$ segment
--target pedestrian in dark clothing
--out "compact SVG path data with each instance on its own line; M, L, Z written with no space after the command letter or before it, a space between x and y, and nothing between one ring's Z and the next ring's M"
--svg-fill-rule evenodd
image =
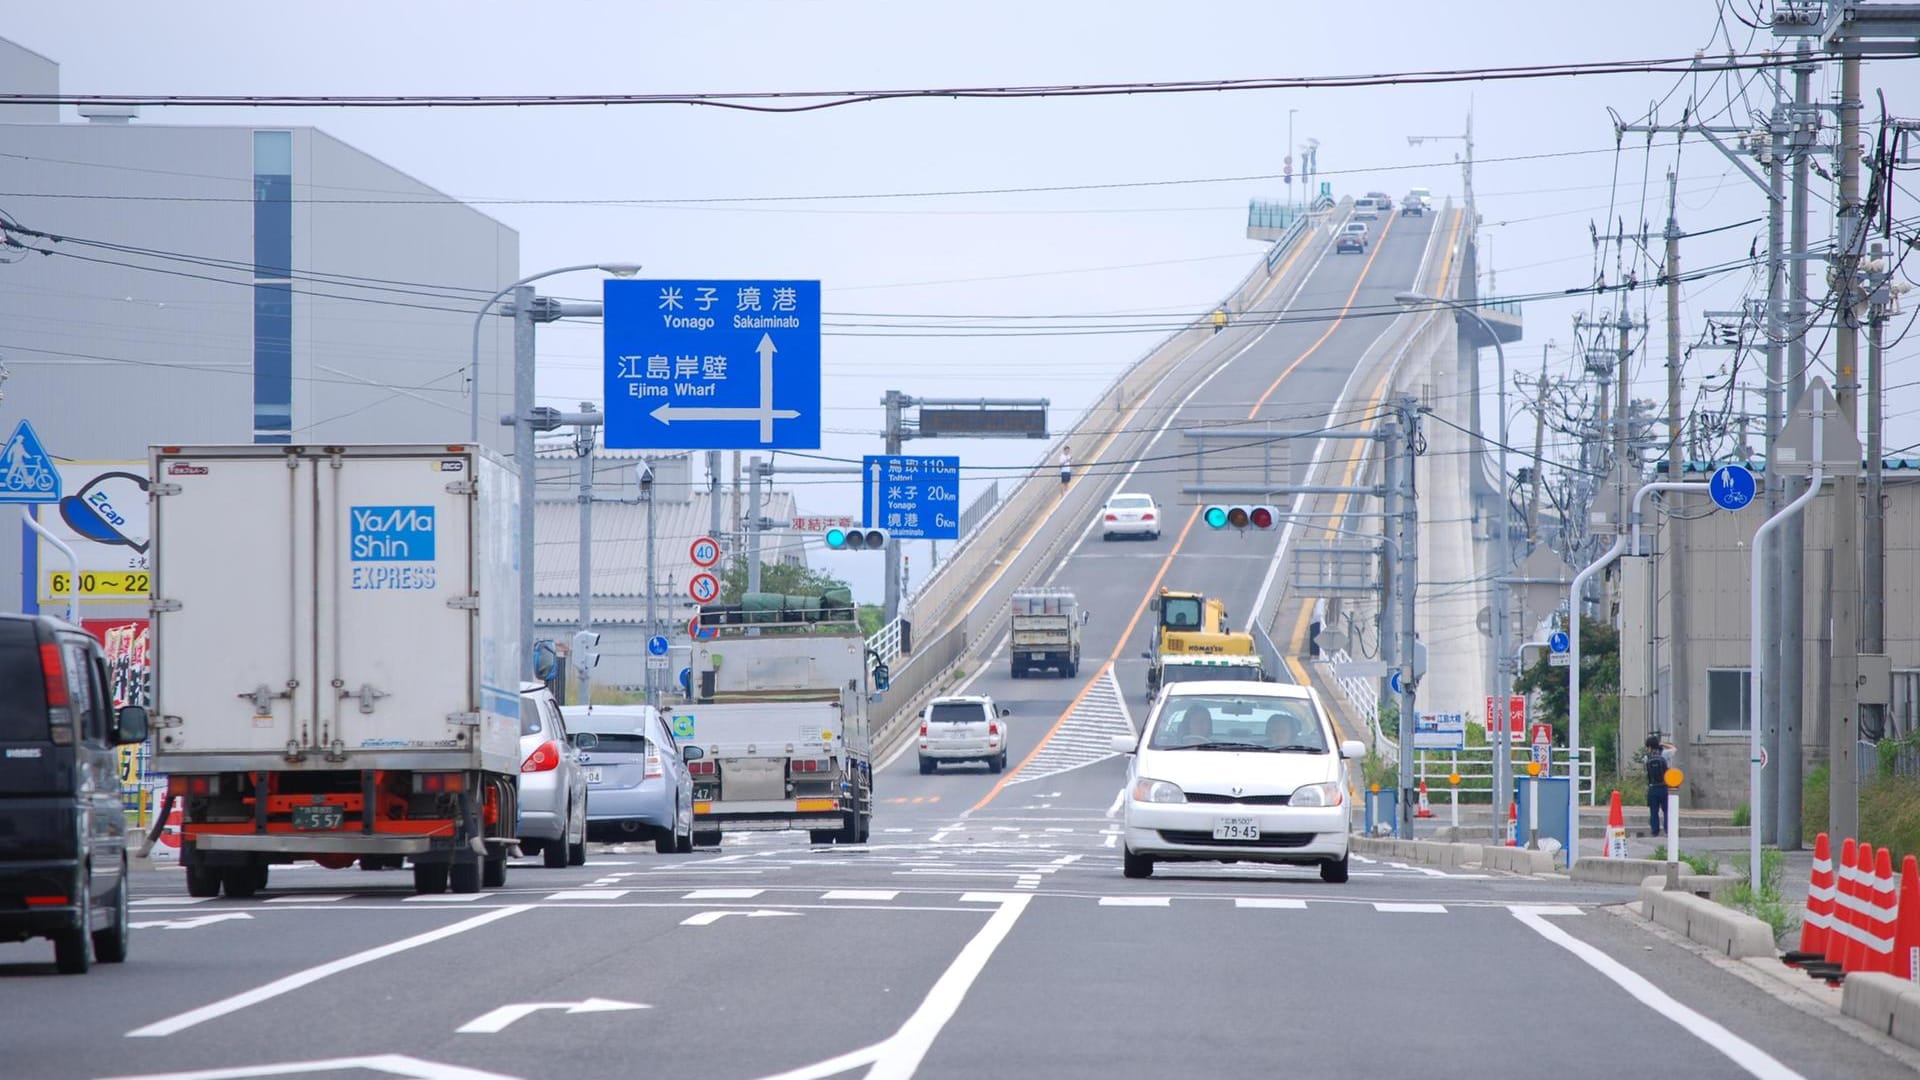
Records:
M1650 817L1649 836L1662 836L1667 823L1665 819L1669 795L1665 774L1670 766L1661 738L1657 735L1649 735L1646 740L1646 768L1648 805Z

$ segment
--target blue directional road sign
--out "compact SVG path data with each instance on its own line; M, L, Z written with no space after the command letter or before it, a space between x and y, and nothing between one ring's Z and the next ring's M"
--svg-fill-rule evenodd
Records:
M612 280L604 282L605 443L614 449L819 449L821 422L820 284L816 281L677 280Z
M647 645L649 654L656 657L666 656L669 650L668 638L661 635L655 635L649 638Z
M62 497L62 482L58 469L29 423L23 418L0 450L0 503L23 504L58 503Z
M1570 649L1570 640L1567 632L1557 631L1550 635L1548 642L1550 651L1556 653L1567 653Z
M1756 492L1756 481L1753 473L1745 466L1734 464L1720 466L1713 475L1710 482L1710 493L1717 506L1730 511L1738 511L1751 504Z
M862 527L885 530L894 537L905 539L958 539L959 507L959 457L951 456L868 455L863 460Z

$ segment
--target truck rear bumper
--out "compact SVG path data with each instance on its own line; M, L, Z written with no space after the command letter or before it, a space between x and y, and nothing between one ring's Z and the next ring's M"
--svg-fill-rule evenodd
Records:
M727 831L781 831L797 829L837 828L843 826L848 807L835 798L815 797L786 800L758 801L697 801L694 805L696 831L722 830Z
M231 834L203 833L192 837L196 849L210 852L257 853L296 855L377 855L400 856L423 854L433 849L434 839L425 836L311 835L269 833Z
M845 822L844 814L837 813L830 815L809 815L787 818L716 817L704 816L696 818L694 828L696 832L707 831L742 832L811 830L843 828Z

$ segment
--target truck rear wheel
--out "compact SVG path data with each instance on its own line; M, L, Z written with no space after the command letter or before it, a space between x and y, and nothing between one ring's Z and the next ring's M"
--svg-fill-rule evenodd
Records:
M810 843L817 845L829 844L835 842L841 835L842 830L828 829L810 829L808 832Z
M491 856L485 859L482 866L482 887L493 889L503 888L506 884L507 868L507 860L504 852L496 856Z
M709 847L716 848L720 846L722 841L722 832L716 831L697 831L692 834L692 842L695 847Z
M222 881L227 897L234 899L245 899L253 897L265 883L263 870L252 865L226 867L222 872Z
M219 896L222 880L222 876L219 869L202 865L189 865L186 871L187 887L190 898L213 898Z
M469 853L461 853L449 868L449 889L456 894L470 894L479 892L481 888L481 859Z
M446 863L424 863L416 862L413 867L415 893L425 895L438 895L446 892L449 884L450 866Z

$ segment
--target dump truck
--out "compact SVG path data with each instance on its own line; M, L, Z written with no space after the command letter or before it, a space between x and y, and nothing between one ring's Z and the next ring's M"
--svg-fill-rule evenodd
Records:
M505 461L481 446L246 446L154 447L151 459L154 764L181 803L181 851L190 895L247 898L265 886L270 866L309 859L331 868L394 869L411 861L416 891L469 893L503 884L516 826L520 722L520 606L515 564L518 477Z
M695 619L689 703L665 706L668 722L687 759L694 786L695 846L717 846L726 831L806 830L812 843L866 843L874 806L868 702L887 685L886 665L867 648L850 594L833 589L815 598L748 593L738 604L706 605Z
M1066 678L1076 677L1079 665L1081 630L1087 614L1080 611L1072 591L1056 588L1017 590L1012 597L1009 653L1012 678L1023 678L1038 670L1051 670Z
M1166 678L1168 664L1178 667L1189 660L1234 657L1248 658L1255 668L1259 667L1258 654L1251 633L1230 631L1225 601L1198 593L1173 591L1163 587L1150 602L1150 610L1156 615L1151 648L1141 655L1150 662L1147 674L1146 695L1151 702L1168 681L1189 681L1194 677L1178 670L1175 678Z

